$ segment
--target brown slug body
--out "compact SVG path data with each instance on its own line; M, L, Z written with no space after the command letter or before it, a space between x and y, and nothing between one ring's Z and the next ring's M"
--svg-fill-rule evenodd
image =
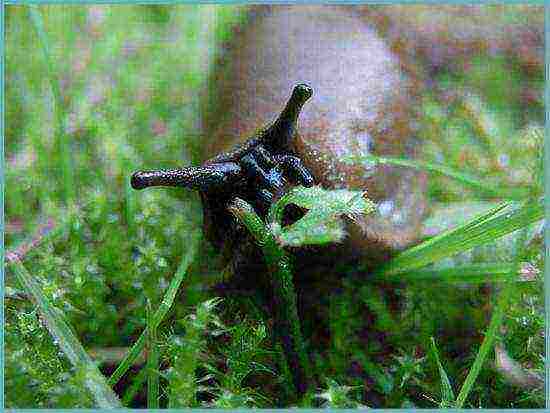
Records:
M416 61L421 61L432 73L441 68L463 68L482 53L492 56L504 56L517 63L521 69L528 73L542 72L544 67L544 9L543 5L527 4L504 4L436 5L396 5L363 5L356 7L366 20L372 22L393 47Z
M239 140L251 135L258 126L268 123L284 102L288 92L297 83L306 82L314 88L315 95L303 109L294 148L320 185L329 188L349 188L366 190L369 198L378 203L379 211L361 222L361 230L352 227L346 254L354 254L378 262L417 240L426 210L425 199L426 178L420 173L387 165L375 166L368 162L349 164L345 157L371 154L414 158L416 145L414 124L418 81L411 65L402 61L369 24L350 7L316 6L264 6L253 8L248 23L242 32L236 34L227 50L223 51L213 79L215 94L206 112L204 130L207 139L205 158L228 150Z

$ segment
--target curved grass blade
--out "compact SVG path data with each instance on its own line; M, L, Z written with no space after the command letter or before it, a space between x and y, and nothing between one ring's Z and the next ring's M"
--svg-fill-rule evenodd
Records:
M64 121L66 115L67 109L62 97L59 79L54 65L51 58L49 40L45 31L42 16L37 5L29 5L29 13L30 19L37 33L43 51L47 69L47 73L54 98L55 108L57 147L59 148L61 156L61 169L63 181L63 191L66 205L70 205L75 198L75 188L72 153L69 143L69 138L65 132Z
M70 362L79 370L83 370L85 385L91 393L99 407L104 408L121 408L122 405L118 397L111 388L72 330L62 317L60 312L54 307L50 303L42 291L38 282L26 269L18 259L14 259L8 263L13 270L18 280L23 286L28 294L32 297L44 318L48 330Z
M528 196L532 193L532 189L528 187L512 187L500 185L495 186L469 174L454 169L442 164L430 162L400 158L383 157L374 155L363 155L359 156L355 155L344 159L350 162L369 162L375 165L390 165L407 167L428 172L434 174L444 176L453 179L467 187L492 198L501 198L513 200L521 200Z

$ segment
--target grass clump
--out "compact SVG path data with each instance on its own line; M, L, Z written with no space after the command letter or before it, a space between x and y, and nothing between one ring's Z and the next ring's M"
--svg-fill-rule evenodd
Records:
M221 299L215 298L206 301L197 306L196 310L180 321L177 327L182 329L182 334L171 334L167 341L166 358L170 366L163 374L167 382L168 408L199 407L234 408L253 407L264 407L269 405L269 400L257 389L247 384L253 376L274 375L273 370L264 363L270 352L264 347L267 334L264 326L247 320L241 320L232 327L226 326L216 312L220 310ZM223 338L223 344L215 343L219 337Z
M5 386L6 404L19 409L30 405L42 408L67 408L72 407L89 408L94 406L94 401L89 392L85 390L83 376L67 362L57 344L53 342L49 333L44 326L37 311L30 308L26 310L7 311L5 321L5 337L6 377Z

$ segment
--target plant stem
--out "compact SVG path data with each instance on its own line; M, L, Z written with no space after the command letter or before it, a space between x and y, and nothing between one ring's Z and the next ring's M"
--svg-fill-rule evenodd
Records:
M242 199L235 198L229 206L229 210L251 233L261 248L271 277L271 282L275 303L275 337L280 340L287 357L289 366L294 375L295 386L300 394L304 394L308 389L310 368L301 331L300 322L297 309L296 296L293 283L293 277L289 259L285 252L277 243L274 236L251 206Z
M465 380L456 400L455 408L461 409L476 379L480 372L487 355L492 348L493 344L498 332L498 330L503 320L504 314L509 305L510 300L516 288L515 282L511 281L505 284L505 287L499 297L498 302L488 328L487 332L474 362Z
M147 407L150 409L159 409L159 379L158 366L159 358L157 342L157 327L155 324L150 300L148 298L147 303L147 333L148 331L147 340L148 347L147 356L147 377L148 381L147 390Z

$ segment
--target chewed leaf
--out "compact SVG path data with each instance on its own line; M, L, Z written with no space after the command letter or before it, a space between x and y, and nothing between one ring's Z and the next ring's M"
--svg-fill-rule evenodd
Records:
M297 187L292 189L271 207L268 218L274 233L280 243L287 246L316 245L342 241L345 236L344 223L342 219L343 215L353 216L369 214L375 210L374 204L366 198L365 193L360 191L340 190L325 190L317 186L312 188ZM282 220L284 209L288 204L294 204L309 210L304 217L293 224L282 228Z
M340 242L345 236L344 226L342 221L339 217L323 222L320 220L314 220L304 217L303 219L281 231L282 232L276 235L279 243L285 246L316 245L334 242Z

